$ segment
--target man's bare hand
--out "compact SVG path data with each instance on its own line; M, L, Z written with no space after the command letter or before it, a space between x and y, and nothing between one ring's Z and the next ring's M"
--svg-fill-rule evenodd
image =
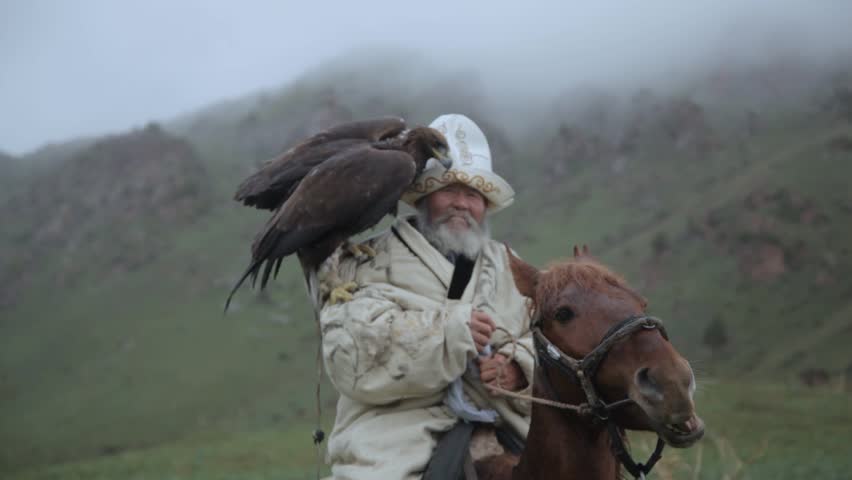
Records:
M525 389L528 383L519 364L513 360L509 361L508 357L500 353L487 357L481 357L477 359L479 363L480 373L480 378L483 383L512 391L519 391Z
M469 325L472 336L476 346L476 350L480 353L482 353L488 343L495 328L495 324L489 315L483 312L474 310L471 314Z

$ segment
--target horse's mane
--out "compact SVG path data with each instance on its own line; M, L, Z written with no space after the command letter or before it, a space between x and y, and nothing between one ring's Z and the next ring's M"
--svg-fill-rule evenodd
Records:
M569 284L573 283L583 290L590 291L603 291L612 287L619 288L638 301L644 307L648 304L644 298L627 285L624 279L604 265L589 257L580 257L551 263L539 278L536 287L536 297L534 303L557 297Z

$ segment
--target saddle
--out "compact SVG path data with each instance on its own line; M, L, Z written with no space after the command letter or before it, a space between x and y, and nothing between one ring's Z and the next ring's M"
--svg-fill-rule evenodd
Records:
M474 463L478 460L488 457L505 453L520 455L524 447L524 441L510 430L489 424L460 421L450 430L443 434L436 447L423 475L423 480L477 480Z

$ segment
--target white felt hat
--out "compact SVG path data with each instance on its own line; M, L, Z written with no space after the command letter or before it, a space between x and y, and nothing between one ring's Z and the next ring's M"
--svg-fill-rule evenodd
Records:
M461 183L477 190L488 200L488 212L493 213L511 205L514 199L514 190L503 178L493 172L490 148L483 132L472 120L462 114L446 114L435 119L429 126L443 133L448 142L453 163L452 169L446 170L436 159L429 159L423 172L402 196L402 200L413 206L421 198L454 183Z

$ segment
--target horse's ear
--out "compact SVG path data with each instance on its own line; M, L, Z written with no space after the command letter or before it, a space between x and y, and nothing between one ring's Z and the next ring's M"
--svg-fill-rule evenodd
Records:
M517 288L520 293L525 296L534 299L537 285L541 274L538 269L522 260L515 255L510 248L506 244L506 248L513 277Z
M585 244L583 244L582 249L576 245L573 248L573 255L575 259L590 258L591 256L589 247Z

